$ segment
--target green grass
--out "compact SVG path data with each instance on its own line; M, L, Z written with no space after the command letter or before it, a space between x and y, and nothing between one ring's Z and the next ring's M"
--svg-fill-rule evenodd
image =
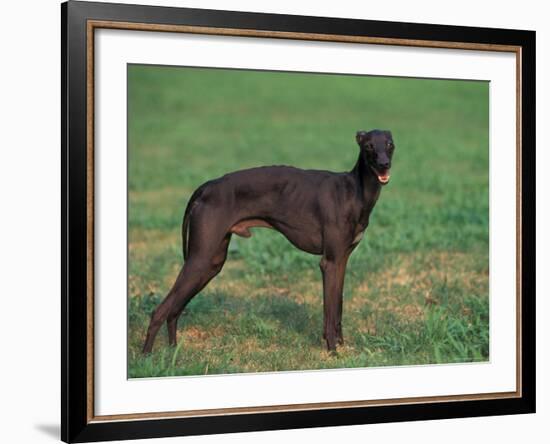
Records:
M128 178L129 194L129 377L136 377L484 361L488 359L489 328L488 307L488 83L480 82L278 73L226 70L129 66ZM179 347L168 348L165 328L159 333L153 354L144 358L140 352L151 312L167 293L182 263L180 227L185 205L193 190L203 182L234 170L260 165L281 164L342 171L351 169L359 152L353 137L358 129L391 128L396 144L391 183L383 189L365 237L350 259L346 277L343 320L345 343L334 356L326 352L322 337L322 291L318 257L298 251L276 232L255 228L252 239L233 237L225 269L189 305L179 321Z

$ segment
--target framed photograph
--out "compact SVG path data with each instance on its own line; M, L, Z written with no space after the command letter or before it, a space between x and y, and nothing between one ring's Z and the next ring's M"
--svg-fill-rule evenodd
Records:
M62 440L80 442L526 413L535 412L535 32L527 31L68 1L62 5Z

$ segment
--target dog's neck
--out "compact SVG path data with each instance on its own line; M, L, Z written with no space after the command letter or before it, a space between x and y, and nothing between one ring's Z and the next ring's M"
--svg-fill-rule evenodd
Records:
M367 217L378 199L381 189L381 185L372 169L367 164L362 151L361 150L357 161L350 173L355 180L357 185L358 192L363 204L363 213L367 215Z
M374 172L367 164L366 160L362 151L360 151L356 164L350 173L356 180L362 195L367 200L369 200L380 192L381 186Z

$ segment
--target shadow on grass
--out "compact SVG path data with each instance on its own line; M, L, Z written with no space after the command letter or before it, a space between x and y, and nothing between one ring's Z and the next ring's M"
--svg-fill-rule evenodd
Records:
M184 314L184 320L180 328L187 326L203 327L220 322L229 335L256 337L262 340L272 340L276 342L285 342L286 333L292 332L302 337L307 343L318 344L318 336L322 328L322 306L317 307L304 303L299 303L290 296L285 294L277 294L237 296L222 292L215 292L199 295L190 302Z
M282 344L289 342L288 333L292 333L291 338L301 337L300 343L318 344L322 328L322 305L316 306L310 304L298 302L288 295L282 294L248 295L241 296L229 294L225 292L217 291L202 293L193 298L182 314L178 323L178 331L182 333L185 329L194 327L203 330L213 329L221 327L225 335L244 339L255 337L260 340ZM163 300L161 296L154 294L147 294L142 296L132 297L129 301L130 336L141 330L144 337L152 311Z

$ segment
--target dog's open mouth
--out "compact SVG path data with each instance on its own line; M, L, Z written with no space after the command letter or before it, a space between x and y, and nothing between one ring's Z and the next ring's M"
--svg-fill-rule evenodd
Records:
M388 183L390 179L390 175L386 173L386 174L377 176L380 183L382 184L386 184Z
M380 184L384 185L388 183L390 180L390 170L385 170L384 172L380 172L376 170L373 168L374 171Z

